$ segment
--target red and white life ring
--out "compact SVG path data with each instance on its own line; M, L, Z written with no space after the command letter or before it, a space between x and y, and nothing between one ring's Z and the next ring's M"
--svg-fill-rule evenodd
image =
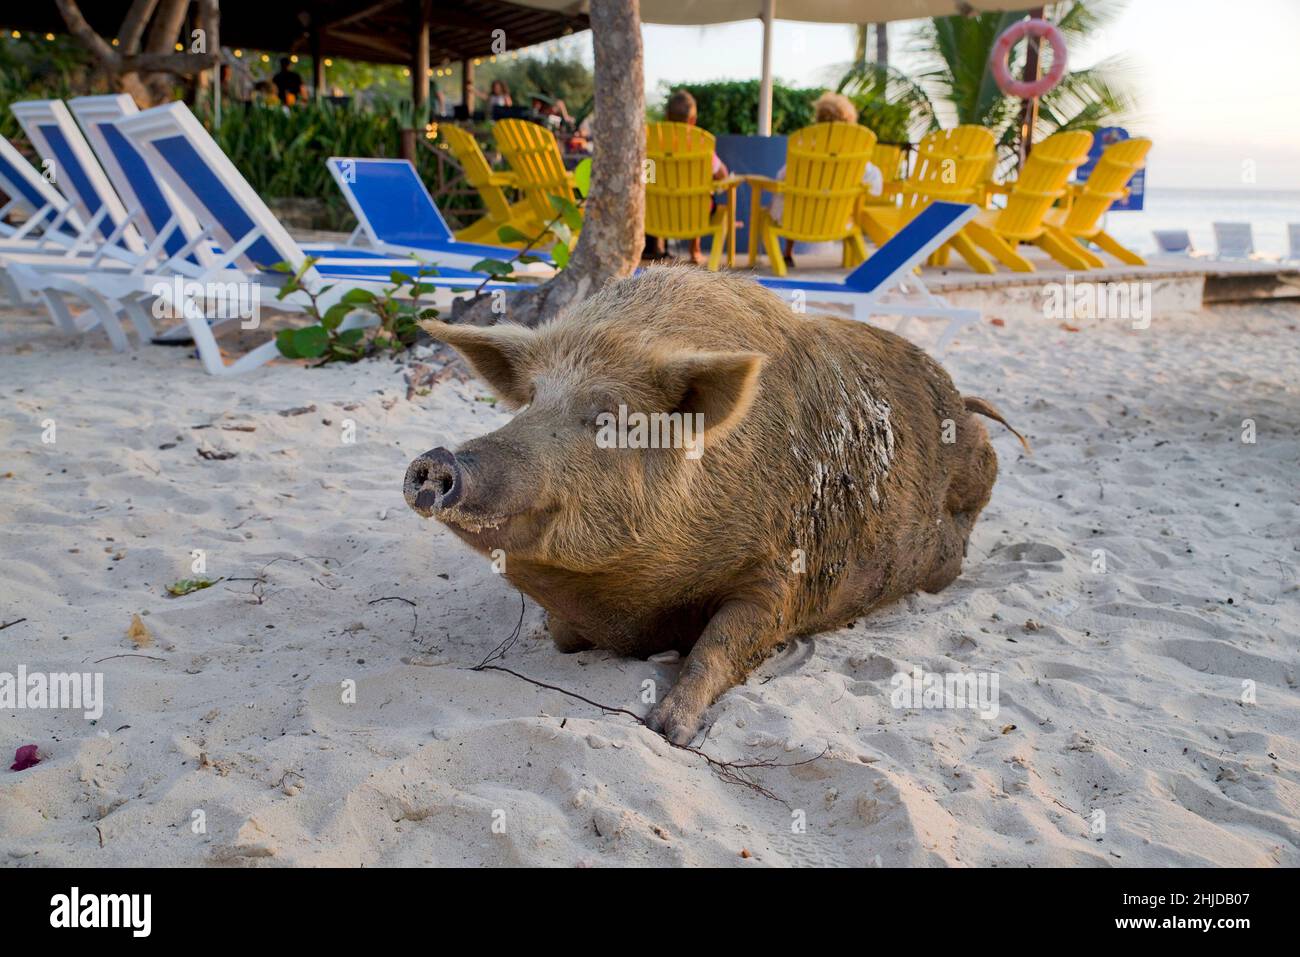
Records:
M991 64L994 78L998 86L1004 93L1025 99L1040 97L1059 83L1067 68L1067 52L1064 38L1057 27L1043 19L1024 19L1015 23L1002 33L995 42L991 56ZM1033 81L1018 80L1011 76L1008 67L1008 62L1012 48L1018 41L1027 36L1045 40L1051 45L1053 52L1051 67L1048 73Z

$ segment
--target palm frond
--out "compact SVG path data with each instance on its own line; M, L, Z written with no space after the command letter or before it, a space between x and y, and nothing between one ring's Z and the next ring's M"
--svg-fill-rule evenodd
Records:
M910 134L917 137L939 126L933 102L923 84L896 69L871 61L856 65L846 73L836 89L853 99L861 111L874 102L905 106L910 117L909 128Z

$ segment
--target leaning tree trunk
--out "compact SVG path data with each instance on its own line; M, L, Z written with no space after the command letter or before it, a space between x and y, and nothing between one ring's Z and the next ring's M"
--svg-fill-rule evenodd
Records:
M455 315L455 321L487 325L500 319L535 327L598 291L609 280L630 275L638 263L644 240L644 181L645 116L642 43L638 0L591 0L590 13L594 53L594 111L592 119L593 159L590 192L586 200L582 232L568 267L540 287L508 296L505 315L493 313L491 297L481 298Z

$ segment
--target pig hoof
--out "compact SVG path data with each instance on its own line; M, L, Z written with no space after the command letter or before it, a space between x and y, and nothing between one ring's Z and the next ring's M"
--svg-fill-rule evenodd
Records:
M674 706L671 695L652 710L646 718L646 725L650 730L659 733L674 745L685 746L692 740L701 725L702 713L688 714L684 708Z

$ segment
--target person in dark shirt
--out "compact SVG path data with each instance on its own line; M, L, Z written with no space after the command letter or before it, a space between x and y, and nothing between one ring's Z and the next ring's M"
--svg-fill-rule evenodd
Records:
M272 79L281 100L286 105L292 105L301 98L304 85L303 77L291 68L291 61L287 58L280 58L280 71Z

